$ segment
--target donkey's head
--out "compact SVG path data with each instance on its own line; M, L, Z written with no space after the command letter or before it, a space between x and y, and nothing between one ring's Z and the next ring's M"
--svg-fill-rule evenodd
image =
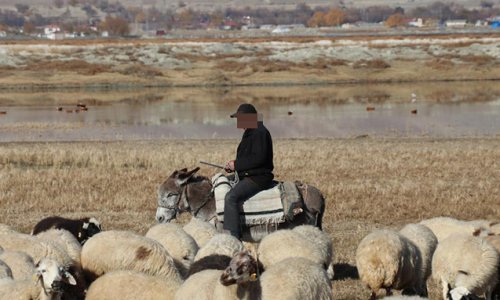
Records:
M177 215L180 210L189 208L187 203L180 203L182 197L187 183L195 174L200 169L197 167L189 172L186 168L174 171L160 186L158 192L158 206L156 214L156 220L160 223L166 223L176 218Z

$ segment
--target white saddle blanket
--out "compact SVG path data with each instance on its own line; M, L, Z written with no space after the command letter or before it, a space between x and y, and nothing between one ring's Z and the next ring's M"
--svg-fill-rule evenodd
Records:
M281 200L281 190L280 188L281 182L272 188L259 192L248 200L244 202L240 215L241 223L249 225L264 224L281 223L285 221L283 206ZM212 182L214 189L214 193L216 204L217 217L219 221L224 222L224 200L227 193L231 188L228 178L222 174L218 173L212 177Z

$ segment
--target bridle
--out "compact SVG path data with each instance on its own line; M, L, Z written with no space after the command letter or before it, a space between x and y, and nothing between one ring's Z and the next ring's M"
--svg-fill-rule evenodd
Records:
M205 196L200 206L196 209L192 209L189 203L188 196L188 185L191 183L188 181L183 186L179 192L167 192L167 199L172 196L178 195L176 199L172 205L168 205L164 203L165 202L160 199L157 206L169 210L174 210L176 217L180 213L185 212L191 210L193 217L196 217L200 210L209 202L211 197L214 194L213 189L208 193ZM181 201L182 198L182 208L179 204Z

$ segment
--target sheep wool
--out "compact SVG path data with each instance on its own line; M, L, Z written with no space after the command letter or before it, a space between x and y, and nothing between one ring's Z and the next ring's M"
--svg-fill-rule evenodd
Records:
M6 233L0 234L0 246L7 250L18 251L24 252L33 258L33 262L36 264L44 258L50 258L55 260L65 268L69 268L75 264L75 262L68 254L58 243L51 241L43 241L34 236L20 233L14 233Z
M2 279L9 278L13 278L13 275L11 269L5 262L0 259L0 280Z
M438 244L432 260L432 272L429 290L430 295L433 298L440 294L445 299L447 294L452 290L456 288L464 288L471 293L477 296L481 295L490 296L496 284L498 273L499 255L495 248L488 242L482 238L461 234L456 234L450 236ZM443 290L439 293L440 287Z
M42 231L35 236L42 241L46 241L53 242L57 243L61 248L65 249L69 256L76 262L80 262L81 257L81 252L82 248L80 243L69 231L62 229L55 229L53 228L46 231Z
M303 235L303 238L310 241L314 245L321 251L324 258L324 262L327 269L327 273L330 279L333 279L334 275L333 260L334 254L333 243L332 239L329 234L323 231L316 226L308 225L302 225L294 228L293 231L297 232Z
M174 296L179 287L180 283L165 279L161 277L148 275L140 272L120 270L107 273L93 282L89 288L85 300L107 300L111 299L130 300L144 299L145 300L154 300L158 299L167 300L174 299ZM196 297L189 300L197 299Z
M258 257L265 270L272 265L290 257L301 257L306 258L315 263L321 266L325 266L326 258L323 251L302 234L294 230L282 229L284 230L279 230L268 235L262 240L257 249Z
M260 279L261 290L262 296L262 300L285 299L318 300L328 300L333 298L331 283L325 270L308 259L300 257L289 257L273 265L263 273Z
M429 228L424 225L420 224L408 224L398 232L405 237L413 243L417 247L420 252L421 260L421 269L417 271L420 276L420 290L426 290L425 284L428 277L430 276L431 272L432 257L437 246L438 241L435 235Z
M160 244L153 240L128 231L102 231L89 239L84 245L82 249L81 262L83 269L94 276L100 276L106 273L117 270L127 270L141 272L150 275L164 277L175 282L181 283L181 278L172 258L164 247Z
M461 234L476 235L485 236L490 232L488 223L490 222L481 220L471 221L463 221L448 217L437 217L421 221L420 224L427 226L435 235L439 242L440 242L449 236L455 234Z
M187 279L176 292L174 300L190 300L194 299L201 300L210 300L214 299L221 300L230 300L237 299L237 285L226 286L222 285L219 280L223 272L220 270L205 270L195 273Z
M231 235L227 234L216 234L202 247L198 251L195 257L195 261L198 261L206 257L214 255L218 255L232 257L237 253L243 250L244 247L241 241Z
M7 250L0 254L0 260L6 263L10 268L12 272L12 278L16 280L24 280L31 279L33 274L35 273L35 265L32 258L27 254L23 252L19 251L13 251Z
M217 232L216 228L211 224L195 217L192 217L189 223L188 223L183 227L184 231L192 237L197 243L199 248L203 247Z
M356 252L356 263L361 280L372 290L372 295L375 295L381 288L402 290L403 289L412 289L421 294L426 292L419 290L421 277L418 273L421 269L421 259L419 251L415 245L405 237L395 231L389 230L376 230L365 237L360 243Z
M168 223L164 224L157 224L149 229L145 236L159 242L168 252L174 260L176 266L185 278L194 260L196 254L198 250L198 246L195 240L183 230L181 226L173 223Z

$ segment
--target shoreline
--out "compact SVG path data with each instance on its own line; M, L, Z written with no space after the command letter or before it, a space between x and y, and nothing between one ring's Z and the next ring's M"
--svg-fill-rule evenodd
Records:
M175 89L206 88L230 88L247 87L251 88L268 87L318 87L339 86L362 85L368 84L372 85L385 84L394 85L405 84L446 83L451 83L492 82L500 81L500 77L492 78L453 78L435 79L395 80L391 79L375 80L358 80L319 82L291 82L285 83L281 82L271 83L218 83L206 84L202 83L196 84L178 84L169 82L149 83L127 83L123 82L105 83L96 83L92 82L79 84L63 83L32 84L26 83L22 83L5 85L0 82L0 91L15 92L60 92L83 91L94 91L98 92L113 91L121 91L145 89L158 89L162 90Z

